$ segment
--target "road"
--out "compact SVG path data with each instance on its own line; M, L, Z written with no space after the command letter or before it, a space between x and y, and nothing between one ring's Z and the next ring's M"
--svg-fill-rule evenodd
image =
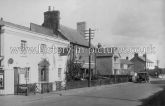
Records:
M25 96L1 96L0 99L0 106L137 106L141 104L141 101L139 100L146 98L155 93L163 89L156 84L152 84L142 83L141 84L137 83L125 83L123 84L117 84L100 87L89 88L85 88L67 91L65 92L59 92L63 94L60 96L56 94L45 94L36 96L35 95ZM81 92L78 91L80 90Z

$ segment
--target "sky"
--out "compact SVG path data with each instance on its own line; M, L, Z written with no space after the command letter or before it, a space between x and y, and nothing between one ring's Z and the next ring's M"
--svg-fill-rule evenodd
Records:
M165 0L0 0L0 17L7 21L29 27L30 23L31 22L42 25L43 21L43 12L47 11L49 6L54 6L55 10L60 10L60 23L66 26L76 29L76 22L86 21L87 27L95 30L95 36L93 40L94 44L100 43L105 46L120 46L129 47L133 46L140 47L147 47L151 45L155 47L156 49L154 54L148 54L148 58L150 58L154 63L158 58L161 67L165 67L165 58L164 60L165 54L164 55L165 47L165 41L164 43L165 35ZM125 53L124 56L128 56ZM128 55L131 57L132 55Z

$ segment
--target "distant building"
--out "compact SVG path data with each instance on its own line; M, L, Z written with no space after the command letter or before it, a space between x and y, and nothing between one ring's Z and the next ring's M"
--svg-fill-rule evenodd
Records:
M134 71L136 72L143 71L151 69L155 68L154 67L154 62L153 62L147 58L147 56L145 53L143 56L139 56L138 53L135 53L133 58L130 60L134 65Z
M120 63L121 73L124 75L130 75L134 73L134 69L133 68L134 65L128 58L127 56L126 59L120 59Z
M102 76L111 75L118 75L122 74L120 70L120 58L121 58L119 53L117 53L113 51L110 53L97 53L96 56L96 71L98 75L104 75Z

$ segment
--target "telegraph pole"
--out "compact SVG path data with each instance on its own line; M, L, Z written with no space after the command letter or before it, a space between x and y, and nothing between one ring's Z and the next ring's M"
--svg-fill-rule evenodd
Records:
M90 36L92 36L92 34L95 34L91 32L95 30L91 30L91 28L88 29L90 30L85 30L88 32L84 34L88 34L89 36L88 35L89 41L89 74L88 72L89 76L88 83L88 87L92 86L91 85L91 55L90 51L91 45L91 39L94 39Z
M147 71L147 54L145 52L145 71Z

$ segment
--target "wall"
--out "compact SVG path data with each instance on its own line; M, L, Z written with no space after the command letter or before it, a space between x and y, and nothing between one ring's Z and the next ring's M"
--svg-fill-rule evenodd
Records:
M134 65L134 70L135 72L144 71L145 69L145 62L140 61L140 60L137 59L133 61Z
M44 58L48 60L50 64L49 69L49 82L60 81L58 80L64 81L65 79L66 64L67 56L60 56L56 53L54 54L52 53L48 54L32 53L33 50L33 52L38 50L38 45L42 44L46 44L46 46L51 48L53 44L54 45L57 47L67 47L69 43L70 42L63 41L49 36L31 32L10 27L5 27L4 40L4 52L5 56L4 60L5 76L5 94L11 94L15 91L13 90L14 82L14 72L13 67L19 67L23 68L26 67L30 67L29 76L29 82L27 83L34 83L38 82L38 63L44 59ZM27 45L28 47L32 47L34 49L29 49L32 51L28 51L31 53L24 54L16 53L12 53L10 52L14 49L10 49L13 48L20 47L21 43L21 40L23 40L27 41ZM58 68L62 68L62 74L61 79L58 78ZM11 58L14 60L13 64L9 64L8 62L9 58Z
M112 75L113 74L112 69L112 57L97 57L96 62L97 70L96 71L102 75Z

